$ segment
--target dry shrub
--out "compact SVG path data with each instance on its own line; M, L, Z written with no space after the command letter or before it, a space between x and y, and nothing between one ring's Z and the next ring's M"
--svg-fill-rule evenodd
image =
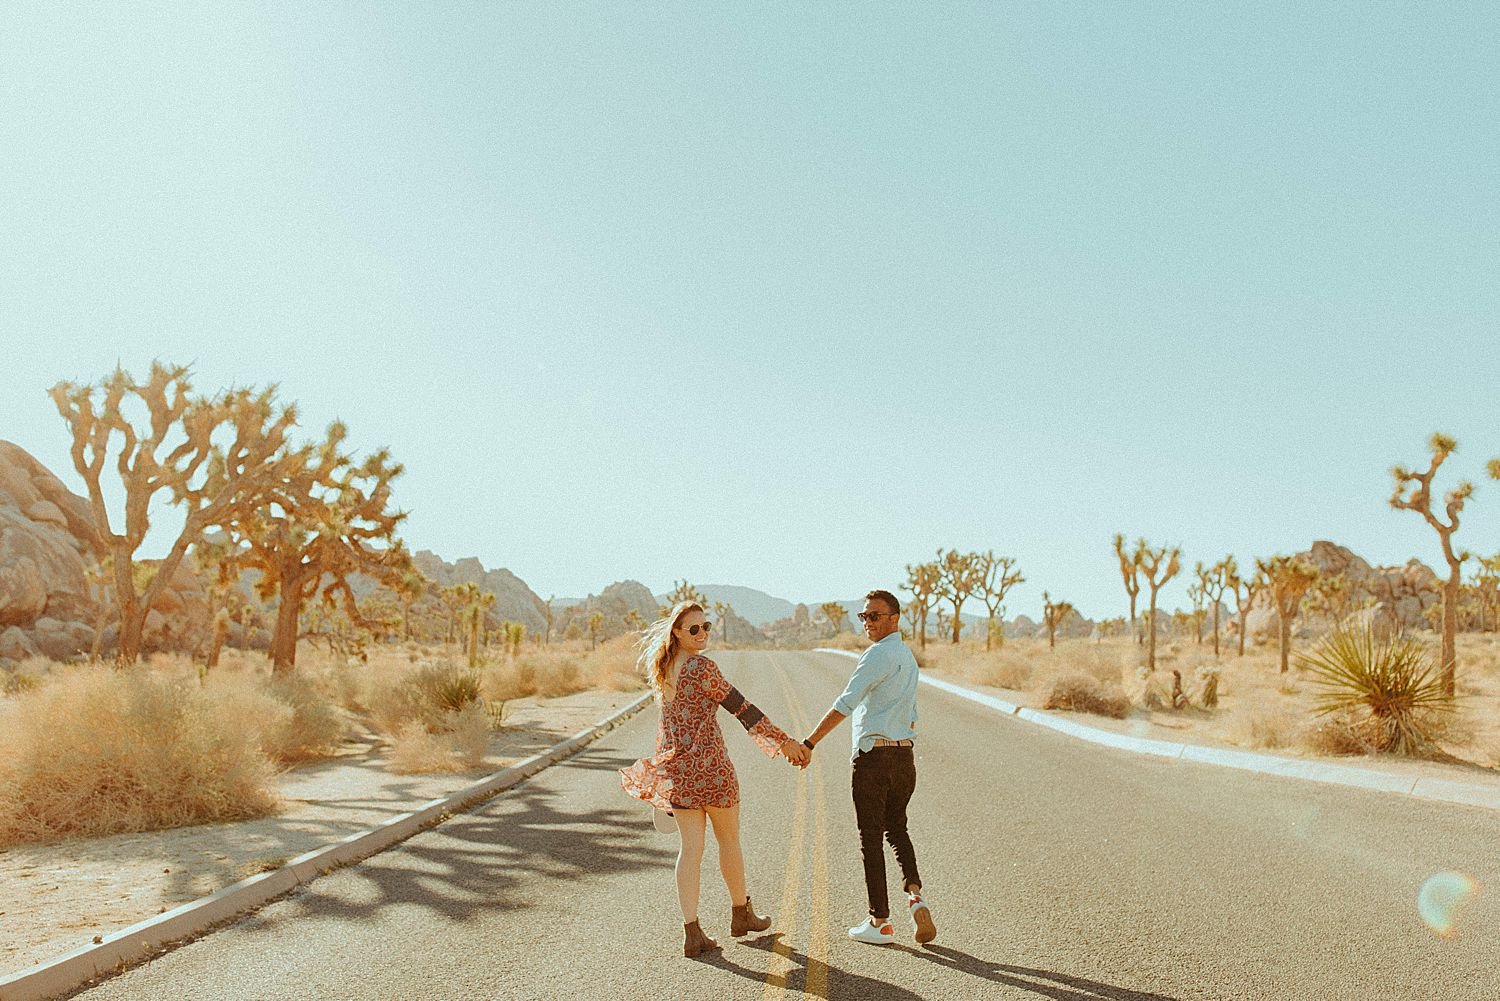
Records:
M1104 682L1085 672L1076 671L1063 674L1055 680L1043 708L1086 712L1113 718L1124 718L1128 713L1130 702L1118 685Z
M94 669L55 675L50 683L18 699L17 725L0 737L0 845L166 828L263 816L275 811L278 801L272 789L273 767L244 723L191 685L139 669L123 672Z
M401 774L435 773L473 770L482 766L489 739L489 716L479 701L471 701L458 711L446 711L439 720L436 731L431 731L418 720L409 720L395 736L390 759L390 769Z
M1249 746L1264 749L1277 749L1293 747L1301 734L1302 726L1298 715L1284 707L1269 707L1250 710L1243 718L1242 725L1244 737Z
M223 672L210 675L205 685L205 694L229 718L237 719L253 734L258 746L274 761L287 764L329 757L336 753L346 734L346 725L326 688L316 680L300 672L270 677L248 672Z
M1012 653L991 654L981 666L980 680L987 684L1016 691L1022 691L1029 688L1033 680L1034 668L1027 659Z
M372 687L369 697L370 711L376 726L385 733L394 736L406 729L408 722L417 721L430 733L440 732L444 725L445 714L459 711L482 696L482 680L479 674L451 664L434 664L407 671L384 679L387 683Z
M1372 724L1376 723L1375 718L1352 711L1342 711L1329 714L1319 719L1304 729L1302 735L1303 744L1313 752L1326 755L1365 755L1378 753L1380 735Z
M529 696L556 697L586 690L628 691L642 689L645 684L636 667L634 637L625 635L601 643L592 651L572 649L562 645L529 649L514 658L499 662L484 671L483 683L484 697L493 702L503 702Z

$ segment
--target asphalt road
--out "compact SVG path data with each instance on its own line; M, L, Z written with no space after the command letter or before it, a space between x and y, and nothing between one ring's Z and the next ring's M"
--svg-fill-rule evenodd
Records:
M898 945L881 947L849 942L843 930L863 915L862 877L848 784L847 723L823 744L806 774L765 758L727 716L721 719L743 786L744 833L751 894L776 919L772 932L735 943L727 938L728 905L711 846L704 866L703 925L725 948L707 961L683 959L672 872L676 836L655 833L645 809L622 794L614 771L651 749L656 716L648 710L586 751L478 809L80 995L89 999L821 998L838 999L993 998L1134 1001L1199 998L1500 999L1500 903L1484 887L1500 887L1500 820L1492 812L1136 755L1086 744L924 687L912 832L940 933L931 947L916 948L903 914L897 916ZM779 724L799 736L811 728L839 690L854 662L834 655L729 651L715 655L727 675ZM1443 938L1424 923L1417 901L1425 881L1444 871L1462 874L1481 889L1452 915L1455 934Z

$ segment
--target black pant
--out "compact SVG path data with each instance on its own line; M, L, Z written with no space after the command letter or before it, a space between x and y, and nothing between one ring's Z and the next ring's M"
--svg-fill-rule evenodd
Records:
M878 747L856 756L853 764L852 791L861 844L870 915L883 921L890 916L882 838L888 840L897 857L903 879L903 888L921 884L913 845L907 832L907 805L915 789L916 773L913 748L908 747Z

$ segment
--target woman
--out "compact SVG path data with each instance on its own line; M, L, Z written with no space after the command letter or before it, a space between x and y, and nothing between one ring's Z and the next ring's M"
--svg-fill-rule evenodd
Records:
M739 833L739 787L715 714L721 706L737 717L758 746L772 759L779 753L798 766L806 764L807 750L776 726L729 684L713 661L703 656L712 626L699 603L684 600L644 632L640 662L661 709L655 755L621 771L623 788L630 794L674 815L681 842L675 877L685 930L684 956L693 956L719 946L702 932L698 922L699 885L706 826L711 824L719 847L720 868L732 902L731 935L769 929L772 920L755 915L745 885L744 865Z

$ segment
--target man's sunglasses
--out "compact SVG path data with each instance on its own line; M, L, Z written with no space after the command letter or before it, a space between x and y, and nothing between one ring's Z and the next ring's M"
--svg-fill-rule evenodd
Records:
M886 612L859 612L856 617L862 622L872 622L877 620L883 616L894 615L898 613Z
M705 622L701 624L696 624L685 627L689 634L695 636L699 633L700 628L706 635L712 630L713 622Z

